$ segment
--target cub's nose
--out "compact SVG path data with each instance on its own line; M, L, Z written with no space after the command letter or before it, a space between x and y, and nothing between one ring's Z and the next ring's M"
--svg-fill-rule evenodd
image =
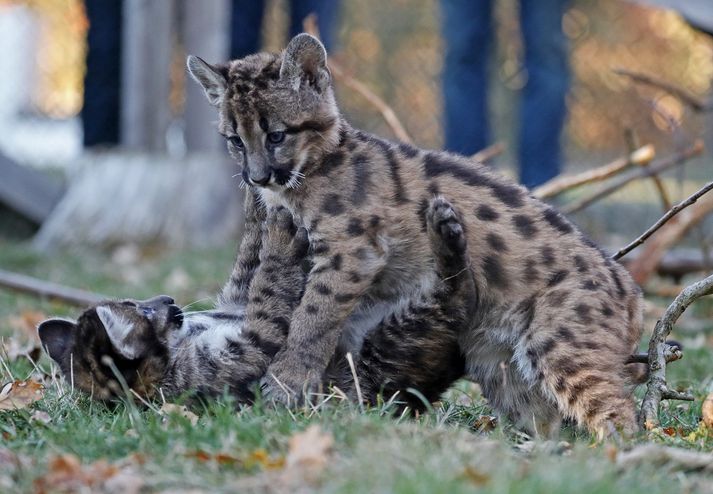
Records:
M270 180L271 176L271 172L269 170L259 173L249 173L250 180L256 185L261 186L267 185Z

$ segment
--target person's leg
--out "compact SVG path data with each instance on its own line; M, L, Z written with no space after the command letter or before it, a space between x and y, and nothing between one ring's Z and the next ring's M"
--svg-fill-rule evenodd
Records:
M441 0L442 18L442 31L446 46L445 62L443 72L444 118L445 134L445 149L467 155L473 154L490 144L487 97L488 65L492 34L492 0Z
M265 5L263 0L232 0L232 9L230 25L230 59L237 59L256 52L260 49L260 40L262 21Z
M316 14L318 27L321 39L328 51L332 50L334 47L336 28L341 6L341 0L292 0L290 3L290 38L304 31L303 26L303 22L305 17L312 13Z
M523 91L521 107L519 161L521 173L521 182L528 187L539 185L559 174L561 165L560 137L566 114L566 103L565 99L569 84L568 52L566 39L562 30L562 18L568 0L521 0L521 22L525 51L525 67L527 71L527 83Z
M88 147L99 145L116 145L119 140L119 119L121 74L120 70L121 58L122 1L86 0L85 4L89 27L87 38L88 46L86 61L86 71L84 83L84 102L81 114L83 133L83 146Z

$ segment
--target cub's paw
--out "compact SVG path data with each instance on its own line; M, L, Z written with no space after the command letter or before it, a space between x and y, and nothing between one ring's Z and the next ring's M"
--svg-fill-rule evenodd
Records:
M440 247L451 251L452 254L462 254L466 248L466 239L464 229L458 216L453 206L445 199L439 196L431 200L426 215L427 226L432 235L436 237L440 242Z
M309 241L306 229L297 227L293 221L293 217L289 210L283 207L279 207L268 211L266 220L264 224L263 241L265 252L268 256L286 257L300 260L306 256L309 248Z
M261 396L266 403L277 405L281 405L292 408L300 405L312 397L313 393L319 392L321 380L311 378L308 372L288 372L283 369L287 367L276 363L270 367L265 375L260 381Z

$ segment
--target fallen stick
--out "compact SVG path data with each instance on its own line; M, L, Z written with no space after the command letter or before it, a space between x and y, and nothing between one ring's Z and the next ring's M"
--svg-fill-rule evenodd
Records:
M569 214L580 211L597 201L609 195L635 180L641 178L650 177L680 165L689 159L702 153L704 149L704 145L702 139L697 139L691 146L681 152L652 164L648 167L644 167L634 170L627 174L618 177L606 186L585 197L560 209L566 214Z
M93 305L108 298L99 294L72 288L24 275L6 271L0 269L0 286L16 291L56 300L61 301L74 306L83 307Z
M666 467L670 471L696 471L713 472L713 455L709 452L702 452L652 444L645 444L635 447L628 451L619 452L616 457L616 465L620 468L626 470L639 467L642 465L653 465L659 467Z
M649 144L641 147L632 152L627 156L619 158L608 164L574 175L556 177L532 190L532 194L539 199L543 199L552 197L582 185L588 184L605 180L633 165L645 165L653 160L655 156L655 147Z
M710 182L683 201L674 206L662 216L659 220L636 239L626 246L622 248L612 256L612 259L617 260L624 256L640 245L667 222L673 217L689 206L693 204L702 196L713 189L713 182Z
M409 143L413 142L410 136L392 108L381 98L359 80L347 74L345 71L334 59L330 59L328 63L329 68L334 77L346 86L358 93L378 111L394 133L395 137L402 142ZM315 14L310 14L303 20L303 27L306 32L318 38L319 34Z
M499 141L477 152L471 156L472 160L477 162L484 163L501 154L505 151L505 145Z
M671 389L667 386L665 374L666 368L666 350L670 347L665 341L672 330L673 325L690 304L699 298L713 293L713 275L703 280L687 287L676 297L666 310L663 316L656 324L648 349L649 377L646 392L641 407L640 420L642 425L646 430L650 430L658 426L659 422L658 414L661 400L666 399L675 399L693 401L693 395L676 391Z
M713 110L713 104L704 102L690 93L686 90L673 84L646 74L639 73L622 68L616 68L613 73L627 77L635 82L658 88L678 98L697 112L703 112Z

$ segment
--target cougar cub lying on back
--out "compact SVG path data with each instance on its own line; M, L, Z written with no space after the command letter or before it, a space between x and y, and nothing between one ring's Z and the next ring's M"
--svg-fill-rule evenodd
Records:
M170 297L160 296L144 301L105 301L85 311L76 322L59 319L44 321L38 329L44 347L75 386L103 401L123 395L117 372L127 385L142 396L151 397L160 390L169 397L193 390L204 396L215 396L227 392L241 402L252 400L255 386L271 361L284 345L292 311L299 301L306 280L301 265L308 247L305 229L294 228L290 213L283 209L263 221L257 220L253 209L241 250L256 253L247 263L238 262L215 310L183 314ZM435 257L437 275L447 280L440 291L411 303L398 315L379 322L367 336L354 366L366 401L374 404L380 391L387 399L399 391L398 400L418 409L424 406L420 399L406 390L413 387L432 402L464 371L464 361L457 346L457 333L469 315L463 309L473 295L474 281L465 274L465 237L452 208L444 200L433 200L425 215ZM344 355L334 355L324 380L355 397L351 373Z
M325 49L315 37L304 34L296 36L281 54L260 53L224 64L211 65L196 57L188 57L188 68L219 113L219 131L225 136L229 152L243 169L244 181L255 187L263 202L289 208L299 225L307 229L315 259L302 299L293 314L285 349L277 355L264 380L267 395L285 401L284 389L298 390L318 384L336 348L350 350L371 325L412 299L439 289L440 281L433 276L431 251L422 218L431 198L443 193L460 213L468 241L468 266L476 280L475 315L459 337L468 375L479 383L494 408L531 431L557 430L563 416L602 434L613 424L630 432L637 428L628 386L631 373L625 362L638 343L642 330L641 293L623 267L607 258L557 211L530 196L525 189L462 156L392 143L352 128L340 114L335 102Z

